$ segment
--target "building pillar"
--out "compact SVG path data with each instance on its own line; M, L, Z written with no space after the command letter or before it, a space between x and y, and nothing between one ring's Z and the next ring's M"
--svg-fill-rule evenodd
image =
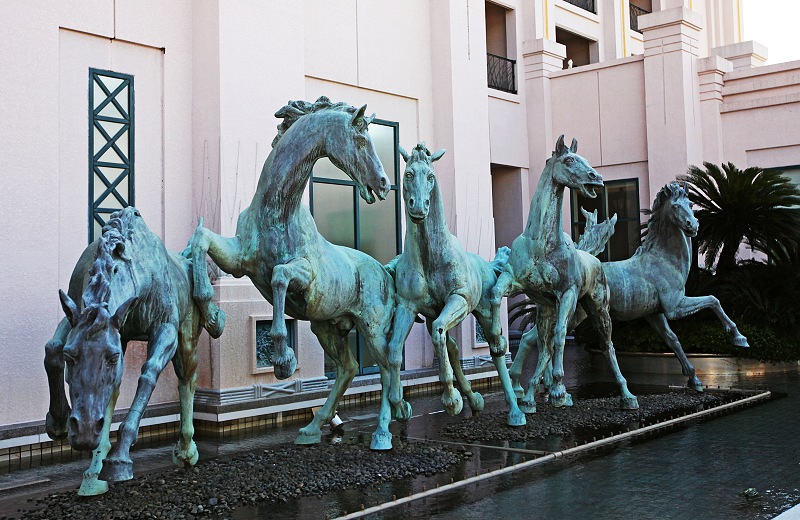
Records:
M723 139L722 124L720 109L723 101L722 90L724 83L724 74L733 70L733 65L728 61L718 56L711 56L698 61L699 90L700 94L700 109L703 137L702 141L703 145L702 154L703 161L720 164L724 161Z
M555 140L552 124L552 97L550 79L550 73L563 69L563 61L566 57L566 46L546 38L523 42L523 73L527 112L529 143L529 193L534 194L545 161L550 157ZM527 219L528 209L526 205L524 218Z
M702 156L702 130L700 120L700 102L697 60L702 19L700 15L684 6L639 17L639 27L644 36L645 57L644 62L649 184L649 200L653 200L659 189L679 175L685 173L689 165L701 164Z
M732 63L734 70L750 68L763 65L768 58L768 50L766 46L754 41L746 41L717 47L713 48L709 54L713 56L715 55L725 59Z

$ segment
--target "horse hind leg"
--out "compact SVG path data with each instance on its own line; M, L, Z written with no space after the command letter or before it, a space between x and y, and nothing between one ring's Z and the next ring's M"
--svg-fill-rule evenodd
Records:
M453 294L448 299L438 318L433 321L431 334L436 354L439 359L439 375L440 381L445 387L442 397L442 401L446 411L450 415L458 415L463 408L463 401L459 392L453 386L453 370L450 363L447 348L447 332L465 318L469 310L466 300L461 295Z
M553 339L553 353L552 382L549 393L551 404L556 407L567 406L572 406L572 398L563 383L564 373L563 359L567 328L575 312L577 304L577 287L573 287L564 293L561 297L554 316Z
M527 392L520 402L520 409L527 414L531 414L536 412L536 392L539 382L546 371L552 372L551 367L553 353L552 350L552 321L554 318L554 309L548 307L540 306L537 310L537 330L539 334L539 353L536 367L529 383Z
M446 343L448 359L459 391L466 397L471 409L474 414L483 410L485 405L483 396L478 392L473 391L470 383L463 372L460 360L460 351L457 344L452 336L447 333L447 343ZM426 324L429 334L433 335L432 328L432 320L426 320Z
M524 398L525 392L521 384L522 371L526 359L531 349L537 345L539 338L537 326L533 327L522 335L517 353L509 370L509 374L515 394L519 398Z
M173 364L178 380L178 387L181 410L180 415L180 436L173 449L172 456L173 463L180 467L187 467L194 466L200 457L196 444L193 439L194 432L193 421L193 406L197 377L196 371L198 359L196 349L196 335L193 340L189 340L182 334L179 340L179 350L173 358Z
M699 392L703 392L703 385L697 377L693 366L685 354L677 337L670 327L664 315L660 313L645 316L646 321L659 335L674 353L677 357L682 367L682 374L689 377L687 386Z
M507 418L507 424L510 426L524 426L526 422L525 414L520 410L506 364L505 357L507 350L507 339L501 334L496 336L490 332L486 335L490 346L490 354L499 376L506 402L509 407L509 412ZM488 326L493 318L489 315L484 315L476 312L476 316L481 326Z
M321 428L333 418L336 411L336 406L358 371L358 363L352 356L347 339L351 326L337 326L328 321L313 321L311 325L311 330L317 337L323 349L334 362L337 370L336 376L332 390L322 407L316 411L312 420L308 425L300 429L294 443L300 445L318 444L321 439Z

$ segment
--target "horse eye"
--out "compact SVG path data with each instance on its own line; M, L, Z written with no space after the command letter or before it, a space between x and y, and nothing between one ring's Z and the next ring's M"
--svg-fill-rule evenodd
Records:
M567 157L564 161L566 165L571 165L574 163L574 159L571 157Z
M140 217L141 216L139 211L137 209L135 212L134 210L134 215L138 217Z
M118 362L119 358L119 353L116 353L107 358L107 363L110 365L114 365Z
M434 176L435 175L432 174L428 175L428 181L432 183L433 181L434 183Z
M359 148L364 148L367 144L367 138L362 135L357 135L355 139L356 143Z
M406 172L405 174L405 178L408 180L413 180L414 176L412 172Z

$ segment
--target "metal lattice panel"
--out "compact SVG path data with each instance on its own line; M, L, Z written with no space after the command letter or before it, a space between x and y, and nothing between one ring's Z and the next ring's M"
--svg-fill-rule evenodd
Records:
M89 69L89 194L90 198L89 217L89 242L99 237L109 215L115 211L134 204L134 95L133 76L104 70Z

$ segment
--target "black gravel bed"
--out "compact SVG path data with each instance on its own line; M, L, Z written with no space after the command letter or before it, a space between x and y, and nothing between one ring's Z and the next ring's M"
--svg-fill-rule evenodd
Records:
M307 447L287 446L234 456L230 459L202 461L192 469L170 469L139 476L130 481L112 484L106 494L95 497L78 497L75 491L52 494L40 499L27 511L20 512L21 518L36 519L72 518L79 519L152 518L174 519L227 518L237 506L271 502L284 502L303 496L321 496L332 491L348 488L361 488L416 475L432 475L446 471L464 458L450 448L421 442L404 442L395 436L392 451L376 452L361 444L323 444Z
M719 405L732 399L713 393L667 393L663 394L638 395L640 409L636 410L621 410L619 397L607 398L575 399L572 407L556 408L545 402L537 402L537 412L526 416L526 425L522 427L511 427L506 424L507 412L481 413L450 424L440 430L443 436L470 442L510 441L519 442L538 440L553 436L565 437L577 435L590 438L594 435L615 432L631 427L632 423L640 425L666 419L672 416Z

